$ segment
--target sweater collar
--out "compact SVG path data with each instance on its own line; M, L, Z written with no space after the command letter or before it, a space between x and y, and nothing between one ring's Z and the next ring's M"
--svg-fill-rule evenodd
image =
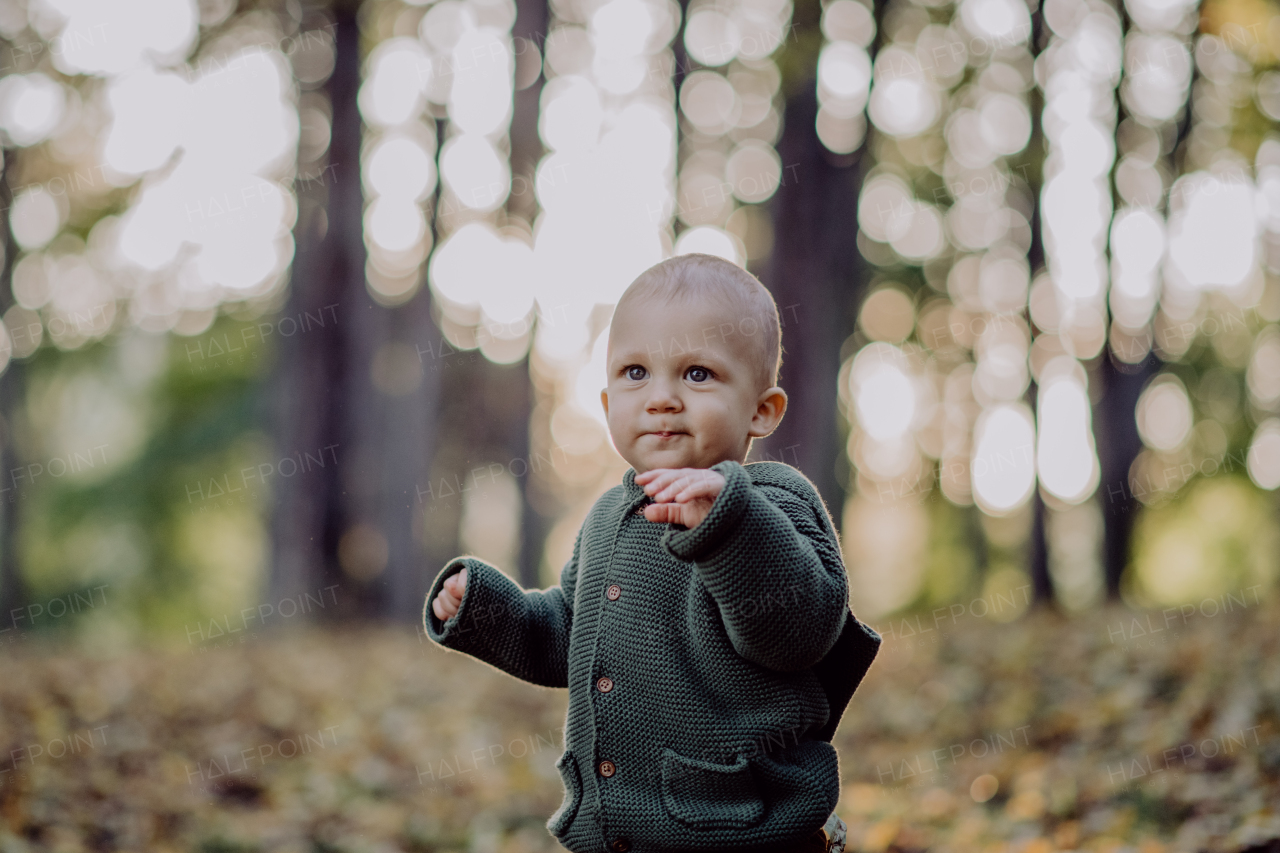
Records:
M625 509L625 514L640 512L642 507L653 501L645 492L643 487L635 482L636 472L633 466L625 473L623 478Z
M623 476L623 483L627 497L632 500L639 498L645 494L642 486L635 482L636 474L637 473L634 467L630 467Z

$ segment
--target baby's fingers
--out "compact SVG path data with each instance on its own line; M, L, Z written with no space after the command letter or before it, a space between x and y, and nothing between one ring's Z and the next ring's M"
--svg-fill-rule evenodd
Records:
M460 604L459 600L447 592L442 590L435 600L435 604L439 606L445 613L451 616L459 609Z
M452 605L448 604L445 598L443 591L432 603L432 607L433 611L438 618L443 621L447 620L457 613L457 607L456 603Z
M672 503L650 504L645 511L646 519L656 523L672 523L691 527L695 525L696 521L691 522L690 518L697 518L696 511L693 504L688 503Z
M713 471L697 470L689 473L672 487L673 499L682 502L702 497L715 498L721 490L724 482L722 476Z
M642 484L646 493L655 497L659 494L680 476L680 471L676 469L653 469L641 476L649 477L648 481Z
M699 469L670 469L662 476L653 481L654 490L649 493L658 501L667 501L674 500L692 483L696 482L700 475Z
M432 608L438 618L443 620L451 617L458 612L465 591L466 569L447 578L442 584L439 592L432 603Z
M681 514L679 506L675 504L657 503L653 503L645 507L644 514L649 521L657 523L679 522Z

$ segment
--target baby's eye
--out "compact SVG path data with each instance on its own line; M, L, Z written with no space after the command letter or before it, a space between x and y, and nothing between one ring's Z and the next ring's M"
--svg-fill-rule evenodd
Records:
M689 369L686 375L695 382L702 382L711 379L711 374L709 370L703 367L695 366Z
M644 378L644 368L640 366L636 365L627 368L626 373L627 378L636 381L638 381ZM636 371L639 371L639 375L637 375Z

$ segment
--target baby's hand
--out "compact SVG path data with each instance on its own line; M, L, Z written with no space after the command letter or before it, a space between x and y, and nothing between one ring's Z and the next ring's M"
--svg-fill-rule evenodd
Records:
M712 469L684 468L680 469L655 469L636 475L635 480L654 501L644 509L646 519L658 523L677 523L691 529L697 526L709 513L716 498L726 483L725 478L718 472Z
M440 592L432 603L433 612L442 621L446 621L458 612L465 588L467 571L465 568L446 579L442 585Z

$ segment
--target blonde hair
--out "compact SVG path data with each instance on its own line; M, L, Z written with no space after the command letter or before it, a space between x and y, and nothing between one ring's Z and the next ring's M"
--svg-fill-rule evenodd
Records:
M736 264L721 257L700 253L690 253L676 256L652 266L635 279L619 299L617 310L630 301L654 299L681 304L708 298L736 309L744 321L749 318L755 321L757 331L747 332L739 330L742 320L735 324L735 331L745 337L753 338L750 357L751 365L762 390L777 385L782 359L780 320L776 304L771 294L755 276Z

